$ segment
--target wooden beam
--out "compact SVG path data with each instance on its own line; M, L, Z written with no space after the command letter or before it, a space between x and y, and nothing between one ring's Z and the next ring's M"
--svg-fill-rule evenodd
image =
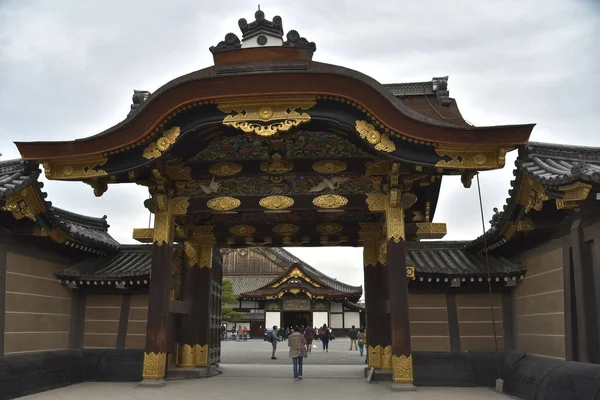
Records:
M69 333L69 349L82 349L83 347L85 324L86 306L87 298L86 293L79 289L77 290L71 291L71 313Z
M117 340L116 349L125 349L126 340L129 318L131 302L131 294L125 294L122 299L121 309L118 328Z
M448 326L449 330L450 350L453 351L461 351L461 347L460 334L456 301L456 297L454 293L446 294L447 312Z

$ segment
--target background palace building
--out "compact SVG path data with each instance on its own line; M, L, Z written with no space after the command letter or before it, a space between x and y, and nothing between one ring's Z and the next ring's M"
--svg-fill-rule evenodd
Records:
M153 93L136 91L128 118L101 134L72 142L17 143L23 159L0 162L0 357L0 399L83 380L161 380L181 367L210 367L220 363L221 283L224 276L231 280L246 324L255 336L265 326L298 324L331 325L340 336L352 325L366 325L369 337L369 367L392 371L395 383L423 385L492 385L500 374L506 391L520 395L532 384L548 398L567 399L575 389L590 394L600 389L600 250L600 149L527 141L534 125L474 127L462 117L455 99L450 96L447 77L437 77L421 82L382 84L354 70L312 61L316 46L292 30L285 36L279 16L270 21L258 10L254 23L241 19L242 41L233 33L212 49L215 65L174 80ZM444 223L433 223L442 176L459 174L466 188L479 171L503 168L505 151L519 152L504 208L496 213L486 234L469 241L440 241L447 231ZM153 197L144 204L155 216L155 228L134 230L138 245L120 244L109 235L107 219L80 215L53 206L39 181L42 164L47 178L86 182L100 197L110 185L132 182L147 186ZM365 306L356 305L364 291L323 274L282 249L286 246L364 246Z

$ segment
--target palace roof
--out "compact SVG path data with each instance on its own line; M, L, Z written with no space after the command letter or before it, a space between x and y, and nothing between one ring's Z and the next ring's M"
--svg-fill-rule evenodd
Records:
M512 254L517 250L532 247L553 237L562 235L571 218L582 217L582 212L595 209L596 195L590 197L590 193L599 193L600 186L600 148L533 142L520 148L513 173L515 178L510 184L509 196L501 212L494 208L495 213L490 222L492 227L483 235L472 241L467 247L471 251L483 252L487 244L487 249L498 249L503 254ZM526 237L528 240L513 240L518 237Z
M108 234L109 226L105 217L97 218L83 215L67 211L53 206L51 202L45 200L47 194L42 192L43 184L38 181L40 171L37 163L20 160L0 161L0 210L11 212L14 219L28 221L28 226L22 228L37 236L47 236L60 243L85 251L104 254L111 251L116 251L119 247L119 243Z

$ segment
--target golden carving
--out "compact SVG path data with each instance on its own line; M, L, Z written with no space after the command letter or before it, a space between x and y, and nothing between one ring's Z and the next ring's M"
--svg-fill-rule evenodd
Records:
M365 267L372 266L376 266L378 258L378 250L375 241L367 241L363 243L363 261Z
M403 355L399 357L393 354L392 359L392 367L393 379L395 383L413 383L413 370L412 355L407 356Z
M335 223L327 223L323 224L317 225L316 229L318 233L325 235L330 235L340 233L344 229L343 225Z
M147 243L153 242L152 241L154 237L154 229L152 228L134 228L132 238L140 242Z
M378 160L380 161L366 162L366 169L365 176L387 175L390 171L390 162L386 160Z
M153 241L155 245L161 246L164 244L168 244L172 243L173 234L174 228L171 214L167 211L165 211L156 213L155 217L153 235L154 233Z
M191 180L191 167L185 167L178 165L171 165L166 167L166 175L173 180L187 181Z
M193 346L194 352L196 366L207 366L209 357L208 344L201 346L197 344Z
M407 279L415 280L415 267L413 266L407 266L406 269L406 273Z
M578 212L580 206L579 205L577 201L573 200L556 200L556 208L557 210L566 209L573 209Z
M15 219L19 220L24 218L28 218L34 221L37 219L36 215L41 213L46 209L42 203L38 198L33 187L30 185L17 192L5 197L5 205L0 209L10 212Z
M177 366L184 368L194 368L196 365L195 360L195 356L194 351L192 346L187 344L181 345L178 344L177 347L178 354L177 355Z
M211 199L207 201L207 207L216 211L229 211L237 208L241 205L241 201L239 199L232 197L225 196L223 197L219 197Z
M198 264L200 268L212 268L212 259L213 249L212 245L207 245L205 244L200 246L200 255L199 259Z
M199 264L199 254L201 251L199 245L191 243L188 241L184 241L184 252L185 256L184 261L184 265L187 267L192 267Z
M438 167L452 169L491 169L500 168L504 167L506 150L502 148L500 149L478 149L470 150L462 148L458 148L439 146L435 150L440 157L445 158L437 162L434 166Z
M366 201L368 206L368 210L372 212L384 212L385 210L387 199L385 194L375 193L367 193L367 197Z
M579 201L587 199L587 198L592 187L592 185L578 182L571 185L560 187L559 189L566 191L562 200L569 201Z
M378 150L389 153L395 151L396 149L395 145L387 135L381 133L372 125L365 121L356 121L356 129L362 138L366 140Z
M210 166L209 171L212 174L218 176L232 176L237 174L242 171L242 166L238 164L230 162L221 162Z
M50 231L48 231L39 225L35 225L32 233L34 236L49 237L58 243L63 243L69 239L68 234L58 228L54 228Z
M438 239L442 238L446 235L447 231L447 227L445 223L440 223L422 222L417 224L417 230L416 234L419 238L432 239Z
M533 222L531 219L527 218L528 219L524 219L518 222L517 227L517 231L521 232L525 232L533 230Z
M154 159L159 157L173 145L180 134L180 127L175 126L163 132L163 134L161 137L144 149L143 154L142 154L144 158L149 160Z
M380 368L381 366L382 349L380 345L373 347L369 345L368 348L368 363L369 367L374 368Z
M223 119L222 123L240 130L247 133L254 133L261 136L271 136L279 132L285 132L303 123L308 123L311 119L309 114L297 110L308 110L316 104L316 98L313 96L301 96L289 97L282 98L264 98L224 100L219 103L218 107L222 112L230 114Z
M300 227L296 225L292 224L279 224L272 228L273 232L282 235L290 235L296 233L300 230Z
M387 265L387 241L380 241L376 242L376 247L378 250L378 262L383 265Z
M169 212L173 215L178 215L178 216L187 214L187 209L189 206L189 197L178 197L176 198L172 198L169 202Z
M312 200L312 204L320 208L331 209L339 208L345 206L348 202L347 198L339 195L331 194L319 196Z
M229 230L230 233L237 236L248 236L253 234L256 232L256 228L252 226L248 225L238 225L231 227Z
M71 179L90 178L107 175L106 171L94 168L103 165L107 162L107 157L100 155L94 155L81 158L77 158L70 160L63 160L55 162L50 160L43 162L46 177L49 179Z
M401 206L395 207L391 207L388 203L386 206L386 213L385 217L387 236L385 237L389 240L393 238L394 242L399 243L402 238L403 240L405 236L404 223L404 212Z
M392 347L393 346L389 345L382 348L381 357L381 364L380 368L383 370L392 370Z
M159 380L164 379L166 371L166 359L167 361L166 353L162 352L155 353L153 352L148 353L144 353L143 367L143 371L142 375L144 380Z
M346 162L338 160L322 160L324 161L319 161L313 164L312 169L317 172L325 174L333 174L341 172L347 169L347 165Z
M272 174L280 174L288 172L292 170L294 166L292 162L282 159L282 157L279 153L275 153L272 157L270 161L268 161L261 163L260 168L263 171Z
M286 196L271 196L263 198L259 201L259 206L272 210L283 210L289 208L294 204L294 199Z

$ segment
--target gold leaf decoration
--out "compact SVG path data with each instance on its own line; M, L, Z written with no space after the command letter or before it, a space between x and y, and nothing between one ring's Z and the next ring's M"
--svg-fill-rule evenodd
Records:
M382 349L380 345L378 345L374 347L369 345L368 348L368 363L369 367L374 368L380 368L381 366L381 355Z
M385 210L387 199L385 194L375 193L368 193L366 201L368 206L368 210L372 212L384 212Z
M144 150L142 154L144 158L151 160L159 157L166 151L175 143L177 138L180 134L180 127L175 126L163 132L162 136L154 142L149 145Z
M379 367L383 370L392 370L392 347L393 346L389 345L382 348L381 359L381 367Z
M339 195L331 194L326 194L328 195L323 195L313 199L313 205L314 205L320 208L330 209L334 209L339 208L345 206L348 202L347 198Z
M172 235L174 230L172 218L171 214L167 211L166 211L156 213L155 217L153 233L154 235L153 241L155 245L161 246L164 244L170 244L172 240Z
M313 164L312 169L317 172L325 174L333 174L341 172L347 169L347 165L346 162L338 160L322 160L324 161L319 161Z
M176 197L178 198L174 198L169 201L169 212L173 215L186 215L187 213L187 209L189 206L189 198L187 197Z
M209 353L208 344L201 346L197 344L198 345L194 345L194 350L195 360L196 366L206 366L208 365Z
M290 207L294 204L294 199L286 196L270 196L260 199L259 204L261 207L266 208L272 210L282 210L286 209Z
M436 167L455 169L487 169L500 168L504 167L506 150L504 149L475 149L471 150L458 148L439 146L435 150L438 155L444 159L437 162Z
M181 345L178 344L177 347L178 352L177 361L178 361L177 366L184 368L195 368L195 357L194 352L192 346L187 344Z
M248 236L253 234L256 232L256 228L252 226L248 225L238 225L231 227L229 230L230 233L237 236Z
M412 355L407 356L403 355L399 356L393 355L392 358L392 367L393 379L395 383L413 383L413 370Z
M415 267L413 266L407 266L406 269L406 273L407 279L415 280Z
M303 96L289 97L282 98L270 98L238 99L221 101L218 105L219 110L229 114L223 119L222 123L247 133L254 133L260 136L272 136L279 132L285 132L303 123L308 123L311 119L310 115L304 112L299 112L298 110L308 110L316 104L316 98L313 96Z
M192 267L199 264L199 258L200 246L185 240L184 245L184 256L185 254L184 265L187 267Z
M390 153L396 150L395 144L391 140L387 135L381 133L372 125L365 121L356 121L356 125L355 127L357 131L363 139L367 140L370 144L374 146L376 150Z
M340 232L344 229L343 225L335 223L327 223L325 224L321 224L316 227L317 232L324 235L329 235L336 234Z
M233 197L225 196L223 197L219 197L211 199L207 201L207 207L216 211L229 211L237 208L241 205L241 201Z
M57 162L51 161L44 161L43 163L45 174L48 179L63 179L67 180L72 179L90 178L102 176L106 176L107 172L101 169L94 169L97 167L103 165L107 162L108 158L101 155L95 155L71 160L62 160Z
M144 380L160 380L165 377L166 369L166 359L167 361L166 353L162 352L155 353L151 352L149 353L144 353L143 368L142 376Z
M279 153L275 153L272 157L271 161L261 163L260 168L263 171L272 174L280 174L288 172L293 169L293 163L289 161L283 159Z
M10 195L5 198L5 204L1 209L12 213L13 218L18 219L28 218L36 222L37 217L36 216L44 211L44 207L38 198L32 186L30 185L15 193Z
M274 232L281 235L290 235L296 233L300 230L300 227L296 225L292 224L278 224L273 228L273 232Z
M210 166L209 171L212 174L216 176L232 176L237 174L242 171L242 166L236 163L228 162L221 162Z

